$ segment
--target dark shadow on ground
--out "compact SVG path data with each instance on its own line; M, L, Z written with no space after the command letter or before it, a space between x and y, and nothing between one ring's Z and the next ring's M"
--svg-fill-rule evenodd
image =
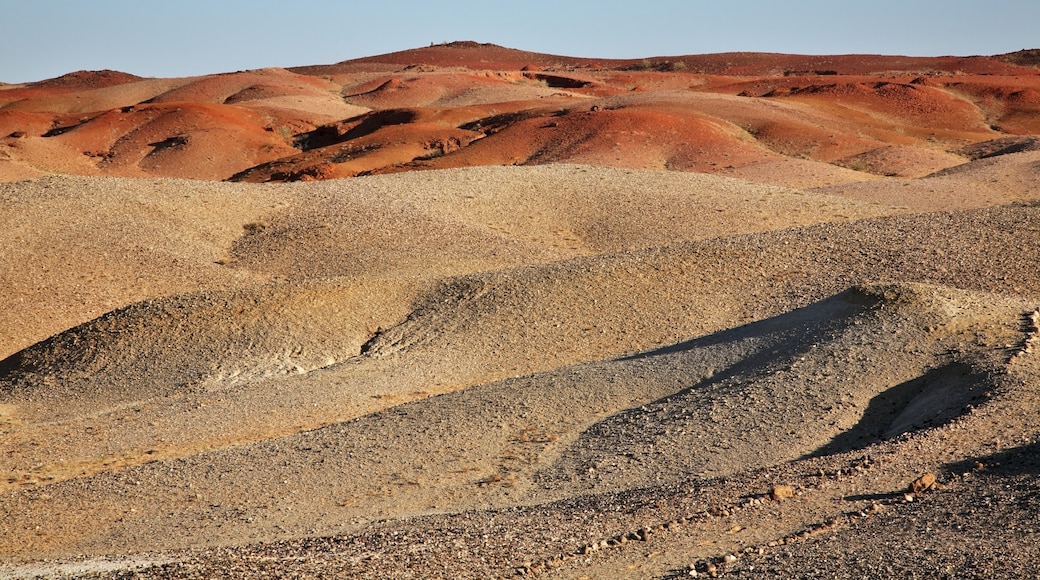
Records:
M803 458L816 457L856 450L886 439L890 439L908 431L936 427L962 414L968 405L982 398L991 383L986 376L964 363L953 362L929 371L921 376L894 386L878 394L871 400L858 423L853 427L843 432L826 444Z

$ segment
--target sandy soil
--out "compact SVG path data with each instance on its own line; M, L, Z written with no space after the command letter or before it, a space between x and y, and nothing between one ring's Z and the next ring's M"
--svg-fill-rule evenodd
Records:
M333 65L175 80L142 79L106 70L0 89L0 120L48 132L62 96L88 94L103 108L64 132L7 137L0 173L19 180L0 184L0 413L0 577L680 578L1033 577L1040 564L1038 449L1040 442L1040 163L1034 135L1003 130L965 95L1010 95L1036 75L1015 56L926 59L730 55L618 62L571 59L458 43ZM415 160L416 142L460 138L455 149ZM80 143L126 151L85 169ZM241 149L207 166L210 139L236 139ZM296 183L217 182L237 172L263 182L278 170ZM46 152L56 165L42 170L26 151ZM332 161L363 141L372 154ZM644 83L652 89L618 91L619 83ZM121 105L121 90L147 101Z

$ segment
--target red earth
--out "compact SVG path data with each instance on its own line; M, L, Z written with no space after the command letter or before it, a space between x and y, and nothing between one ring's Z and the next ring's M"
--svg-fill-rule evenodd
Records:
M82 71L35 83L0 86L0 181L55 173L264 182L336 178L368 174L481 165L524 165L562 162L703 172L735 171L792 157L802 163L831 164L873 175L917 177L965 162L964 148L994 140L1040 134L1040 74L1033 51L994 56L928 58L866 55L821 56L739 53L618 60L576 58L539 54L472 42L455 42L327 65L250 71L179 79L147 79L113 71Z

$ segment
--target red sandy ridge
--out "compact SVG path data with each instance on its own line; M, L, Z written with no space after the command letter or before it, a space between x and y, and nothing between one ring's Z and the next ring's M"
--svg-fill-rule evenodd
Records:
M146 79L114 71L78 72L41 82L0 87L0 179L11 180L48 173L254 181L283 181L480 165L522 165L561 162L705 172L736 171L786 159L838 165L875 175L920 176L964 162L963 147L999 138L1040 133L1040 75L1033 50L991 57L811 56L741 53L615 60L553 56L470 42L456 42L327 65L251 71L178 79Z

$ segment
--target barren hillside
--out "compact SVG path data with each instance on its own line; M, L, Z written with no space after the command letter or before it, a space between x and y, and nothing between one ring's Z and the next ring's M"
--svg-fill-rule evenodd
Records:
M323 66L252 71L187 79L144 79L106 70L0 88L0 289L0 578L281 577L437 578L920 577L1029 578L1040 565L1038 461L1040 365L1040 173L1035 98L1040 76L1026 54L960 58L730 54L615 61L555 57L472 43L454 43Z

